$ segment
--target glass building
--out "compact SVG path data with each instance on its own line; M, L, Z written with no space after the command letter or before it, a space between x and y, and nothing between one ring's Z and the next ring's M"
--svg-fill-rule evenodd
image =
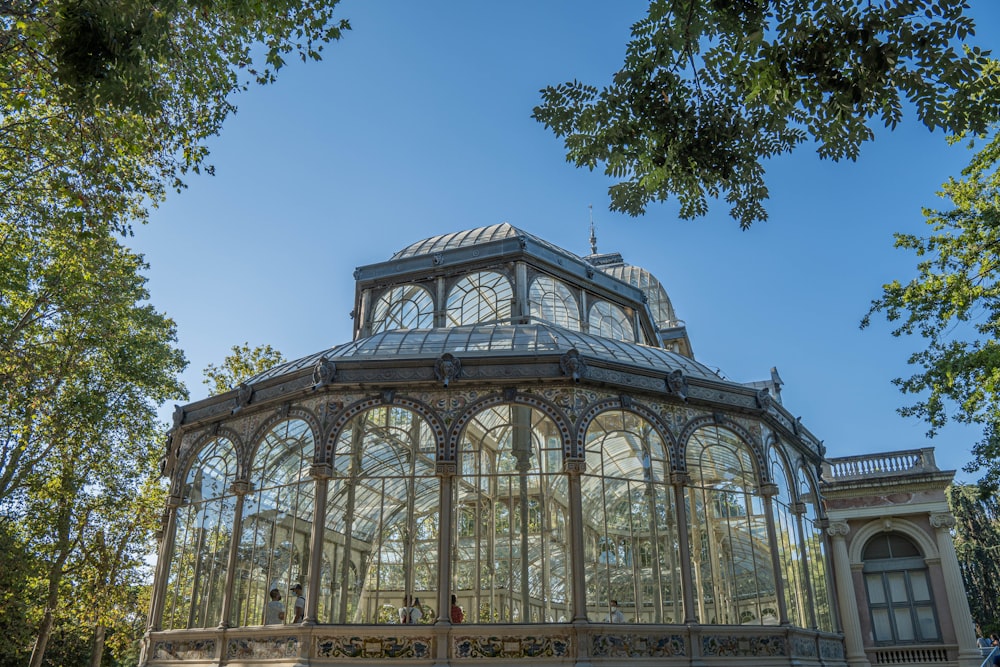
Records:
M505 223L422 240L381 262L355 270L354 340L268 370L227 393L177 408L163 466L170 485L143 661L147 664L243 664L312 665L416 659L436 664L524 659L557 663L613 664L636 657L683 664L719 665L741 655L765 664L861 665L840 618L820 476L825 447L782 406L779 377L748 384L734 383L695 359L685 326L656 277L613 253L577 256ZM863 551L863 580L874 597L869 623L880 639L945 642L918 544L903 536L882 536ZM899 571L908 583L909 599L892 604ZM914 618L913 627L893 624L905 612Z

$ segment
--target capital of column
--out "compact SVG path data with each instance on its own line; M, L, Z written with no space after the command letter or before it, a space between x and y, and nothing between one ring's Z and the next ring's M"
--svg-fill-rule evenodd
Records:
M807 505L803 502L795 502L791 504L790 509L793 514L800 515L804 515L807 510Z
M252 490L252 486L248 480L235 480L232 484L230 489L232 493L238 496L244 496Z
M690 486L691 478L689 473L685 471L671 471L669 475L669 481L671 485L678 486Z
M580 474L586 472L586 461L583 459L568 459L564 461L563 468L565 472L573 474Z
M758 495L769 498L777 495L779 491L778 485L771 483L760 485L758 491Z
M442 477L454 477L457 473L457 463L453 461L442 461L438 460L435 465L435 475Z
M845 521L832 521L826 530L831 537L835 538L844 539L849 534L850 530L848 523Z
M333 476L333 467L331 463L327 462L313 464L309 470L309 475L315 479L328 479Z
M930 515L930 523L933 528L940 530L949 530L956 525L956 521L954 517L951 513L936 513Z
M167 509L171 510L175 509L181 505L183 501L183 497L179 495L172 494L167 496L165 504Z

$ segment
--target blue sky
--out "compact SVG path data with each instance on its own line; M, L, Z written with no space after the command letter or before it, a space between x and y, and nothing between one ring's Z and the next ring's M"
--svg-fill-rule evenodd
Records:
M862 332L857 324L884 282L913 275L914 257L892 248L892 232L925 232L921 207L946 205L934 193L965 165L971 153L924 129L911 113L894 133L881 132L856 163L820 161L810 145L768 164L769 221L742 232L721 203L696 222L677 219L675 202L652 206L637 219L608 212L608 178L567 165L560 140L529 117L543 86L575 79L601 86L620 67L631 24L645 14L642 1L552 0L499 3L385 0L343 0L340 11L355 28L318 63L290 63L274 85L249 91L235 100L240 110L210 144L216 176L197 176L153 214L151 223L137 230L131 245L147 257L153 305L174 319L190 366L184 377L193 401L206 396L202 370L222 360L236 343L271 344L292 359L350 340L354 267L383 260L411 242L434 235L506 221L580 255L589 254L589 209L592 203L600 252L620 251L627 262L647 268L663 283L688 329L696 357L737 382L765 379L774 365L785 382L783 403L838 456L927 446L924 424L895 413L905 401L890 379L910 373L904 359L920 342L892 339L884 322ZM961 472L978 431L953 425L932 441L940 465L971 481L975 476ZM979 46L1000 45L1000 2L972 0Z

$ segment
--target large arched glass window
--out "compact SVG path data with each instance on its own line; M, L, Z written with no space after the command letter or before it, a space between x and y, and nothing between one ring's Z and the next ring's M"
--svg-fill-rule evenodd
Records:
M355 416L337 437L333 454L333 477L329 480L318 599L318 621L325 623L398 623L397 610L406 594L419 598L423 611L421 622L433 623L436 611L431 606L436 601L438 586L439 481L435 474L436 440L425 420L405 408L379 407Z
M804 575L805 569L805 552L799 532L798 522L792 508L794 498L789 480L788 469L776 447L772 446L769 450L768 460L771 478L778 491L772 498L772 508L778 548L778 554L787 614L789 622L800 627L811 627L809 616L809 597Z
M220 623L234 518L236 498L232 489L237 470L236 455L232 442L220 436L207 444L192 464L185 481L182 504L177 510L175 542L167 581L163 620L163 629L174 629L216 627Z
M457 326L495 322L508 323L510 319L513 294L511 285L508 279L500 273L492 272L477 272L464 277L456 283L449 294L447 302L447 317L449 326Z
M812 479L805 469L799 467L798 472L798 500L805 506L802 516L805 555L809 568L809 574L812 592L816 626L820 631L835 632L835 627L829 585L827 555L823 530L818 526L819 512L819 497Z
M678 561L677 524L672 492L668 484L670 465L662 439L650 423L634 413L617 410L598 415L588 427L586 437L586 472L582 478L582 506L588 618L598 622L676 623L684 619ZM618 616L610 607L617 601Z
M904 535L897 533L882 533L869 540L863 551L863 570L875 644L893 645L915 643L940 642L941 638L925 562L918 548Z
M415 285L396 286L383 293L375 303L372 324L372 334L383 331L434 327L433 316L434 306L432 296L425 288Z
M695 601L700 622L708 624L763 624L769 622L777 610L775 581L768 541L762 499L755 493L758 483L750 447L727 429L711 426L697 429L688 442L686 459L691 479L687 496L692 564L695 581Z
M544 321L568 329L580 331L580 316L579 307L570 289L564 283L548 276L542 275L537 277L532 281L529 292L530 314L533 320Z
M631 342L635 342L634 331L631 320L622 308L605 301L596 301L590 308L588 317L589 327L589 333L611 339Z
M554 423L540 412L525 406L503 405L480 411L465 428L460 445L458 473L454 481L455 545L452 551L452 591L464 611L466 623L537 623L566 621L572 619L566 521L568 510L568 490L562 470L562 443Z
M251 475L251 492L246 495L243 508L236 581L231 612L232 625L258 625L264 623L264 610L270 599L269 592L277 588L285 608L285 623L294 621L296 595L290 590L294 584L302 584L305 595L309 595L308 584L309 545L314 509L314 480L308 475L314 453L314 438L308 423L300 419L289 419L278 424L269 431L258 446Z

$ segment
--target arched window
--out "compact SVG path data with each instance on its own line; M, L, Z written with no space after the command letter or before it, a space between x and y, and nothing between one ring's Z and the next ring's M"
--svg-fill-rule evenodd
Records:
M804 575L805 569L805 552L799 530L798 522L792 510L792 505L794 501L787 468L775 445L768 449L768 459L771 479L777 487L777 493L771 498L778 549L778 553L787 614L789 622L800 627L811 627L809 615L809 597Z
M576 331L580 331L580 316L579 307L572 293L564 283L548 276L542 275L534 279L529 290L530 314L533 320L541 320L558 326Z
M433 316L434 306L432 296L425 288L415 285L396 286L382 294L376 302L373 310L372 333L393 330L425 328L434 327Z
M750 447L727 429L710 426L697 429L688 442L686 458L691 480L687 496L692 564L696 584L695 599L700 622L707 624L765 624L777 608L775 580L768 541L762 500L756 493L758 482Z
M592 621L603 622L670 623L683 621L682 593L677 555L676 517L672 492L667 483L670 467L663 440L650 423L632 412L617 410L599 414L588 427L586 437L586 472L582 477L582 508L585 549L584 559L588 616ZM616 601L621 617L610 610L611 602Z
M406 594L418 597L424 609L422 622L432 623L435 618L431 605L437 600L439 505L440 485L435 473L436 443L432 430L422 418L405 408L379 407L355 416L337 437L333 453L333 477L329 479L320 581L318 620L325 623L375 623L398 622L397 610Z
M447 317L449 326L457 326L495 322L508 323L511 315L512 288L508 279L500 273L492 272L477 272L464 277L456 283L449 294L447 302Z
M452 551L452 590L465 613L465 623L538 623L571 620L568 539L562 518L567 507L568 489L562 470L562 444L556 425L542 413L526 406L503 405L480 411L465 427L460 445L458 472L454 484L455 545Z
M246 495L244 502L231 621L234 626L264 624L264 610L270 599L269 592L277 588L285 608L285 624L295 619L296 594L292 592L292 585L303 585L303 596L311 594L308 588L309 543L313 520L315 483L308 473L314 457L314 438L308 423L300 419L289 419L278 424L266 434L257 449L251 474L251 492Z
M635 342L634 331L631 320L622 308L605 301L596 301L590 308L588 317L589 327L589 333L607 338L630 342Z
M828 577L827 556L823 531L818 525L819 513L819 497L812 479L805 469L800 467L797 474L798 484L798 499L804 506L802 517L805 554L809 568L809 574L812 592L816 626L821 631L834 632L835 628Z
M163 629L216 627L220 624L236 501L232 488L236 475L236 453L232 442L222 436L206 444L192 464L185 481L182 502L177 511L176 535L166 589L163 620Z
M875 644L896 644L940 642L941 638L924 557L913 542L900 533L883 533L869 540L863 551L863 570Z

